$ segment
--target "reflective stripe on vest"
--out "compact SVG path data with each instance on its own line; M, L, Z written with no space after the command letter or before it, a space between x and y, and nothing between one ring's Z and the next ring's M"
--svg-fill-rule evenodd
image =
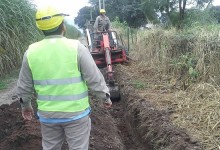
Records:
M85 110L89 107L88 96L88 89L85 83L82 79L81 74L78 69L77 53L78 41L76 40L71 40L63 37L61 38L55 38L45 39L41 41L31 45L28 50L27 55L28 63L32 73L34 85L34 87L38 96L37 101L38 105L38 109L42 111L63 112L76 112Z
M80 77L72 77L74 78L62 79L57 79L43 80L34 80L34 84L37 85L57 85L66 84L77 83L82 82L82 78Z
M87 91L85 92L80 94L74 95L61 95L63 96L59 95L60 96L56 95L57 96L51 95L38 95L38 99L42 100L42 101L46 100L44 101L58 101L62 100L69 101L82 99L88 96L88 92Z

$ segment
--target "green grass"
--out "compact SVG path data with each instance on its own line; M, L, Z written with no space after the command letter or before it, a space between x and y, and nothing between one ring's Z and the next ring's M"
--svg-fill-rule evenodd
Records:
M147 87L146 84L140 81L135 80L135 81L132 82L135 88L138 89L142 90L146 88Z
M10 83L14 81L18 78L19 71L17 70L13 71L11 73L7 74L0 78L0 90L7 89Z
M7 86L5 82L4 81L0 81L0 90L8 88L7 87Z

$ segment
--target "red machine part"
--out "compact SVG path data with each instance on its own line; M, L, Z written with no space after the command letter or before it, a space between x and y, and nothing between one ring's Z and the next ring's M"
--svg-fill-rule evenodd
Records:
M109 40L109 33L105 32L101 32L103 33L100 33L101 37L101 40L97 40L95 41L99 43L99 46L93 48L91 53L98 67L102 68L107 66L108 63L106 61L107 58L103 56L106 56L105 52L107 48L110 52L110 56L111 64L114 64L123 63L127 61L127 57L124 49L118 45L110 45ZM115 31L111 31L110 34L112 33L116 33Z
M113 81L114 80L112 68L111 51L110 53L110 49L109 40L108 34L103 34L103 40L105 55L107 67L107 78L109 82Z
M125 49L119 47L118 44L114 44L110 43L110 39L111 41L109 34L115 33L115 31L110 31L112 32L103 32L100 34L101 36L98 41L95 42L99 43L97 47L97 44L96 47L93 48L91 53L97 66L100 68L106 68L106 82L110 90L111 96L111 98L116 99L120 97L119 88L115 80L113 68L113 64L115 64L122 63L127 61L126 52L125 54Z

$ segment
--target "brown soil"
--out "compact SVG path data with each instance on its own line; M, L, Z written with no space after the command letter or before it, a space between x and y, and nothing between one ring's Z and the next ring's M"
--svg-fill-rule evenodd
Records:
M171 123L169 117L172 112L168 111L163 111L157 110L152 101L143 98L135 92L134 88L129 81L132 77L117 69L119 82L121 89L122 98L120 102L115 102L112 109L108 110L104 109L99 101L91 97L92 112L91 115L92 123L92 127L90 141L90 150L200 150L202 149L199 142L191 139L186 130L178 128ZM14 102L10 105L4 105L0 106L0 150L38 150L42 149L41 144L41 136L39 123L36 118L29 122L24 122L21 116L19 103ZM0 95L0 101L4 101L7 99L11 99L10 94L6 99ZM67 149L67 144L64 142L63 149ZM3 93L7 93L6 89ZM11 89L7 90L11 91Z

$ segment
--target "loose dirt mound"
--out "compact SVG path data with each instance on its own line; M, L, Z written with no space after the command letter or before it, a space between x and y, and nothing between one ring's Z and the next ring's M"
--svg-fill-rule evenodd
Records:
M41 141L40 125L36 118L29 122L24 122L21 116L20 106L16 101L10 105L4 105L0 106L0 127L1 125L0 132L0 149L5 150L42 150ZM114 123L114 119L113 119L108 111L98 105L100 103L94 100L95 104L93 105L93 109L91 117L92 121L92 128L90 140L90 150L104 150L102 149L108 150L112 149L117 150L124 149L119 134L118 130ZM63 145L63 150L67 148L66 141Z
M104 109L99 101L92 97L91 101L92 111L91 115L92 123L92 128L90 140L90 150L201 150L199 143L191 139L185 130L178 128L172 124L169 118L171 111L161 111L157 110L153 103L147 99L143 99L140 95L138 95L130 82L132 77L127 74L118 68L118 79L120 83L122 94L122 98L120 102L114 103L113 108L109 110ZM41 136L39 122L35 117L31 122L23 122L21 115L19 103L15 102L10 105L4 105L0 106L0 149L5 150L38 150L42 149L41 144ZM67 144L64 142L63 150L67 150ZM0 101L4 101L2 98Z
M15 96L16 79L10 79L11 83L9 84L9 88L0 91L0 144L0 149L3 150L28 150L41 149L41 136L39 124L37 120L35 119L31 122L25 122L23 121L21 116L20 105L16 102L12 103L12 98L14 94Z
M5 150L28 150L32 149L34 150L41 149L41 140L40 127L38 122L35 118L33 121L29 122L25 122L23 121L21 116L20 107L18 103L14 103L11 105L2 105L0 108L1 113L0 114L0 127L1 125L0 132L0 149Z

